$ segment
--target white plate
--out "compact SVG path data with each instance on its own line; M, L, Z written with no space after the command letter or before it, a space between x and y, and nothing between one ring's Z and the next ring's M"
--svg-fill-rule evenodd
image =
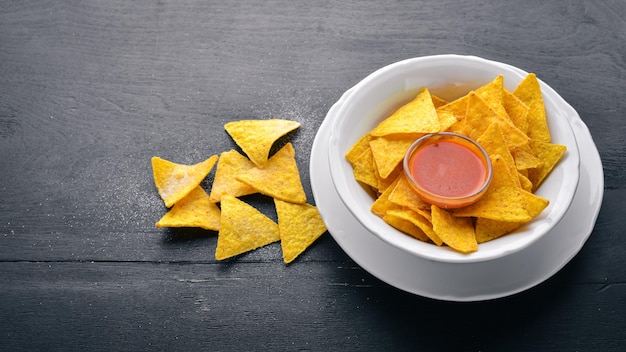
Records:
M569 119L576 138L580 155L580 177L575 196L570 208L559 223L548 233L521 251L487 262L465 263L441 263L414 256L385 242L362 226L352 215L344 205L332 184L328 158L329 137L332 121L349 90L329 111L317 134L312 147L310 166L311 183L315 201L331 235L344 251L360 266L379 279L395 287L414 294L435 299L451 301L479 301L499 298L515 294L533 287L554 275L577 254L593 230L602 201L604 185L602 164L596 147L586 126L576 113Z

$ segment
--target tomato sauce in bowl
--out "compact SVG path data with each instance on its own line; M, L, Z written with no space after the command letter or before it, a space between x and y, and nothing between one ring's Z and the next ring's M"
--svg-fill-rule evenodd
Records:
M484 149L472 139L456 133L443 132L423 136L419 139L408 149L404 162L404 171L413 189L419 197L427 203L436 205L442 208L459 208L473 203L479 199L487 189L491 181L492 173L490 158Z

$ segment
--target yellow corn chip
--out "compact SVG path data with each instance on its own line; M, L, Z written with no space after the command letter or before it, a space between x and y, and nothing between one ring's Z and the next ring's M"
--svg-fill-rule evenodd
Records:
M238 180L249 185L254 188L260 193L275 198L289 202L296 203L306 203L306 195L303 188L295 159L295 152L291 143L288 143L272 156L263 168L256 167L245 172L237 176Z
M398 181L398 179L391 184L388 188L377 197L371 207L371 211L378 216L383 217L389 210L394 209L398 209L402 207L389 201L389 196L393 190Z
M225 195L221 201L221 218L215 255L216 260L221 260L247 252L280 240L279 226L266 216L253 207L242 201L234 197Z
M476 141L483 147L490 157L498 155L501 157L510 175L517 174L517 171L515 161L508 148L504 137L498 122L494 121L489 125L485 131ZM515 181L516 185L520 185L518 180Z
M482 218L477 218L475 228L477 242L481 243L498 238L515 230L522 226L527 222L506 222L493 220ZM533 218L540 214L549 204L548 200L523 190L522 194L525 201L525 206L530 216Z
M438 108L437 109L437 113L440 119L440 123L441 131L446 131L465 134L465 119L467 111L468 101L467 95L466 95Z
M378 137L399 134L420 134L438 132L440 128L439 124L439 120L428 89L424 88L420 92L415 99L399 108L390 116L384 120L373 130L369 133L374 137Z
M367 148L358 158L356 158L352 164L353 166L353 172L356 180L375 189L378 189L379 183L379 177L378 179L376 168L371 149Z
M527 105L523 103L520 99L507 90L505 88L504 93L504 97L503 101L506 112L510 119L517 128L522 132L527 134L528 128L528 115L529 109Z
M529 144L525 146L513 148L512 153L515 160L515 165L518 170L527 170L532 168L536 168L542 164L541 160L535 156Z
M214 180L211 187L210 200L215 203L220 202L222 195L230 195L234 197L238 197L251 194L256 193L256 189L248 185L237 180L235 176L255 167L255 164L235 150L231 150L221 154L217 164Z
M481 217L494 220L514 222L523 222L531 220L531 217L526 210L524 198L521 193L523 191L518 184L519 180L516 175L511 175L508 170L502 157L498 156L491 157L493 169L493 174L492 183L485 193L477 202L465 207L454 210L453 215L460 217Z
M530 73L523 79L513 92L513 94L529 107L528 117L527 115L528 123L527 133L530 138L539 141L549 143L551 138L548 126L543 97L539 81L534 73Z
M177 164L158 157L151 158L154 180L159 194L168 208L172 207L175 203L187 195L192 190L201 183L211 170L218 159L218 155L214 155L204 161L193 165L189 165Z
M388 213L383 216L383 220L388 224L397 229L403 232L408 234L413 237L424 242L429 242L430 240L428 236L417 226L411 222L407 220L400 218L389 213Z
M396 166L396 168L385 178L383 178L379 175L377 170L374 171L376 171L376 175L378 179L378 192L381 193L385 190L392 184L393 184L399 175L403 173L403 170L402 163L401 163Z
M369 143L372 138L370 134L366 134L358 140L346 154L346 159L352 164L362 155L364 151L370 149Z
M535 169L529 169L529 178L533 185L533 191L537 190L547 176L553 169L562 157L566 151L566 147L567 146L531 140L530 145L533 152L543 162Z
M197 227L215 231L219 230L220 218L220 210L217 205L210 201L209 197L201 186L197 186L174 205L156 224L156 228L169 227Z
M500 115L494 110L480 97L475 92L470 92L468 96L468 105L465 122L465 126L467 134L470 138L476 139L483 134L486 129L492 121L497 122L500 126L502 133L507 136L506 140L508 148L524 145L528 143L529 138L513 124L508 117Z
M432 101L435 108L437 108L441 106L446 105L448 102L444 99L438 96L431 94Z
M402 207L410 209L417 212L426 217L430 220L430 205L426 203L420 198L416 194L412 189L405 175L403 174L398 177L398 181L389 196L389 201Z
M254 164L260 167L267 163L270 150L273 145L279 138L292 131L300 127L300 122L277 119L270 119L268 120L245 120L230 122L224 125L226 131Z
M275 199L275 203L278 220L283 258L284 262L287 264L291 262L305 250L326 231L326 227L320 214L315 206L308 204L295 204L282 201Z
M498 115L503 116L508 116L504 106L504 97L503 93L504 89L503 87L504 77L500 74L491 82L481 87L475 91L476 95L480 96L490 108L494 110Z
M438 235L433 229L433 224L421 215L411 210L405 209L400 209L398 210L390 210L386 213L392 216L409 221L422 230L432 242L439 246L441 246L443 243L441 239Z
M377 170L381 178L387 178L398 165L402 163L406 152L413 142L418 138L415 134L411 136L405 137L390 136L386 137L375 138L370 141L370 145Z
M474 230L474 226L471 218L462 218L456 217L444 210L434 205L431 207L432 217L432 222L433 230L443 242L453 249L463 253L468 253L477 251L478 247Z

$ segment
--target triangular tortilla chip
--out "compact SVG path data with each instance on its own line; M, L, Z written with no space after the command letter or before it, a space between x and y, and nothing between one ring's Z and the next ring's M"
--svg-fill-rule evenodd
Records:
M201 183L211 170L218 159L218 155L213 155L204 161L193 165L189 165L177 164L158 157L153 157L151 160L155 184L159 194L168 208L184 197L192 190Z
M219 230L220 218L220 210L217 205L210 201L209 197L201 186L196 186L193 190L175 204L156 224L156 228L169 227L197 227L215 231Z
M409 221L391 214L387 212L383 217L383 219L386 223L399 230L421 241L426 242L430 242L429 238L420 228Z
M392 216L409 221L421 229L429 238L432 242L439 246L440 246L444 243L441 239L433 229L432 223L427 219L418 213L408 209L400 209L398 210L390 210L386 213Z
M477 243L481 243L495 239L507 234L519 228L527 222L506 222L493 220L482 218L477 218L475 227ZM533 218L540 214L548 205L549 201L546 199L523 190L522 194L524 198L526 209L531 217Z
M249 185L254 188L259 192L268 196L289 202L296 203L306 203L306 195L302 185L295 158L295 152L291 143L288 143L272 156L263 168L256 167L248 170L236 177L238 180Z
M503 89L504 78L502 74L499 74L494 80L487 84L475 90L475 93L483 99L487 104L491 108L498 114L502 116L508 116L504 106L504 100Z
M221 260L241 254L264 246L280 240L280 234L278 225L273 221L253 207L246 203L232 196L223 196L221 202L221 216L220 227L215 254L216 260Z
M502 133L507 136L506 141L509 148L527 144L529 139L528 136L516 127L507 116L500 115L493 109L479 96L474 92L470 92L468 96L468 104L465 122L465 126L467 134L470 138L475 139L482 135L489 125L484 121L496 121L500 126Z
M275 203L278 220L283 258L284 262L287 264L291 262L322 235L327 230L324 222L320 214L315 206L308 204L294 204L275 199Z
M364 150L360 156L354 160L353 164L353 170L354 176L356 180L362 183L370 186L374 188L374 189L378 189L379 181L377 176L376 167L371 149L370 148Z
M493 170L493 176L491 184L485 193L477 202L462 208L454 209L453 215L460 217L481 217L499 221L520 222L529 221L531 218L525 208L525 202L521 192L523 191L519 185L519 180L517 177L517 170L515 175L511 175L508 170L502 157L498 156L491 157Z
M387 178L398 165L403 162L406 152L413 142L417 139L417 135L411 135L407 136L391 136L375 138L370 141L370 145L378 174L382 178Z
M557 144L548 143L532 140L531 139L530 145L533 152L543 162L535 169L529 169L529 178L533 184L533 191L537 190L538 188L560 160L566 151L566 146Z
M431 97L434 107L437 108L441 106L446 105L448 102L444 99L438 96L431 94Z
M510 119L517 128L521 131L527 134L528 130L528 119L529 107L525 104L518 98L506 89L504 91L504 97L503 101L506 112Z
M433 230L443 242L453 249L462 253L468 253L476 251L478 247L474 230L474 226L471 218L462 218L456 217L432 204L431 210L432 214L432 222Z
M394 209L401 209L402 207L396 204L389 201L389 196L397 183L400 176L377 197L371 207L371 211L378 216L383 217L389 210Z
M410 209L417 212L426 217L430 220L430 205L424 202L412 189L405 175L403 173L398 179L398 181L389 196L389 201L402 207Z
M465 134L465 119L467 111L468 97L465 95L447 104L437 108L437 112L441 122L440 123L441 131L446 131ZM450 115L454 116L454 122L450 116Z
M438 132L440 128L438 116L428 89L424 88L420 92L415 99L399 108L390 116L381 122L375 129L370 132L372 136L377 137L400 134L421 134Z
M225 129L235 142L255 165L260 167L266 164L268 160L269 153L274 143L282 136L300 127L300 123L295 121L276 119L270 119L268 120L243 120L231 122L224 125Z
M346 159L352 164L362 155L364 151L370 149L369 143L372 138L370 134L366 134L357 141L346 154Z
M220 202L222 195L230 195L234 197L238 197L251 194L256 193L256 189L248 185L237 180L236 176L256 166L247 158L235 150L230 150L221 154L217 164L213 183L211 187L210 198L213 203Z
M532 139L548 143L551 141L551 137L548 125L546 113L543 98L539 81L534 73L530 73L523 79L513 92L513 94L529 107L528 117L527 115L528 123L527 135Z
M501 156L506 166L509 173L512 174L517 173L517 169L515 163L515 161L506 144L506 142L500 127L499 123L493 121L485 131L476 141L483 147L490 157L498 155ZM515 183L519 186L519 180Z

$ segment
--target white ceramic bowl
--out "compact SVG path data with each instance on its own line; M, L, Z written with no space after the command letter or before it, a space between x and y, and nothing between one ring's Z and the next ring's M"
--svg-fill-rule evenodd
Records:
M579 155L575 137L566 115L575 110L544 82L540 82L553 143L566 145L567 153L535 193L551 201L549 205L537 218L510 234L479 245L478 251L468 254L461 254L449 248L419 241L393 228L370 211L374 199L368 191L355 180L352 167L345 158L346 153L358 139L370 131L393 111L414 98L421 88L426 87L433 93L449 101L492 81L499 74L503 74L505 88L512 91L528 73L512 66L471 56L437 55L409 59L391 64L370 74L351 89L339 111L332 127L329 149L329 163L333 184L341 199L354 217L368 230L390 244L415 255L437 261L460 263L492 260L525 248L553 228L561 219L569 207L574 195L579 179Z

